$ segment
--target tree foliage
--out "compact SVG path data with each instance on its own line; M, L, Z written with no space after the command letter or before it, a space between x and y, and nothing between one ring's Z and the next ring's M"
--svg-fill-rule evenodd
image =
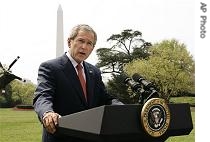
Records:
M109 93L113 95L118 97L122 102L129 104L135 103L136 102L136 98L135 97L131 97L132 93L133 94L132 92L124 82L124 77L122 77L122 74L113 74L113 78L107 83L107 88Z
M30 105L32 105L33 96L35 89L35 85L32 83L31 82L25 83L18 80L13 80L12 82L5 87L5 89L4 93L1 92L0 99L0 107L13 107L19 104Z
M165 40L159 43L154 44L150 49L150 55L147 59L141 60L135 60L128 64L124 67L125 71L130 75L135 74L133 73L138 73L148 80L153 82L158 88L161 97L167 100L172 96L176 96L180 93L183 92L187 92L194 93L194 85L195 81L194 77L195 73L195 65L194 60L192 56L187 50L185 45L183 43L179 43L177 40L173 39L171 40Z
M122 72L123 71L123 67L125 63L129 63L130 62L134 59L139 58L145 58L149 56L148 51L148 47L152 44L148 42L145 42L142 38L142 33L138 31L134 31L130 29L125 29L127 30L123 30L120 34L114 34L107 39L108 42L112 42L114 44L110 47L108 48L99 48L97 51L96 50L99 61L97 64L97 66L103 69L103 72L101 73L111 73L118 74Z
M100 48L96 51L99 60L96 66L102 69L102 73L109 73L112 75L112 79L108 80L107 87L110 93L115 95L119 97L120 99L126 103L133 103L133 101L129 96L128 94L130 93L127 86L122 82L124 82L124 78L121 73L123 72L123 67L125 64L130 62L135 59L141 59L145 58L149 56L148 50L151 45L151 43L147 42L146 41L142 39L142 33L138 31L134 31L130 29L125 29L127 30L123 30L120 34L114 34L107 39L107 42L111 42L112 46L108 48Z

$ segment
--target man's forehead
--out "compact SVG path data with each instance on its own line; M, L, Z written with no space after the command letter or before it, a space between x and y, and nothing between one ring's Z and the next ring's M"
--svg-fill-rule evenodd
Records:
M94 33L90 31L84 29L80 29L78 32L78 34L90 34L94 35Z
M90 31L80 30L77 35L77 37L83 38L81 37L85 38L88 38L90 40L94 40L94 33Z

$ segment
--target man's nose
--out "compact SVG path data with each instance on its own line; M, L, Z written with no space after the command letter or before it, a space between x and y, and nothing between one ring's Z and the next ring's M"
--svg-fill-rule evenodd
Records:
M88 48L88 43L86 42L85 41L82 45L82 47L83 49Z

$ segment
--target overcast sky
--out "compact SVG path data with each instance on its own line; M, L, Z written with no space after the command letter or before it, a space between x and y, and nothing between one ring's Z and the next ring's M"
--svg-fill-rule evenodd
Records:
M65 52L68 48L66 42L67 37L71 28L77 24L82 23L88 24L94 28L98 35L98 41L95 49L102 47L106 47L110 45L105 42L112 34L120 33L122 30L127 29L140 30L143 34L142 38L152 43L159 42L164 39L170 39L174 38L185 44L186 44L188 50L194 57L194 14L195 4L193 0L114 0L4 0L6 1L0 0L0 63L9 65L18 55L20 58L12 68L13 73L19 76L30 80L36 84L38 66L44 61L55 57L56 41L56 30L57 10L60 3L63 10L64 38ZM92 54L87 61L93 64L97 63L95 51Z

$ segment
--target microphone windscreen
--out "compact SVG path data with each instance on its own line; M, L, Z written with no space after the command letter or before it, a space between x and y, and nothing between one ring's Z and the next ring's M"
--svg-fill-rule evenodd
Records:
M134 73L132 76L133 80L137 82L138 82L139 79L142 78L138 73Z

